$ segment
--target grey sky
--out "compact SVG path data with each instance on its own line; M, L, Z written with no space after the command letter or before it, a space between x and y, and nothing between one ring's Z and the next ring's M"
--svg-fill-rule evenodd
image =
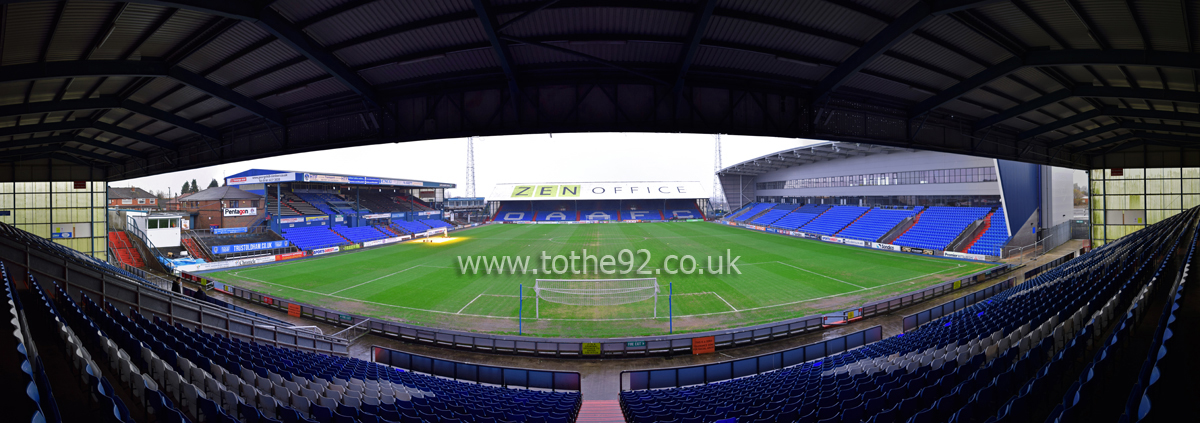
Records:
M714 162L714 136L692 134L626 133L568 133L523 135L477 138L475 144L476 196L487 196L495 183L548 182L652 181L698 181L711 193ZM195 179L202 190L213 178L220 182L224 177L252 168L336 173L456 183L460 187L450 191L448 196L465 196L466 139L461 138L357 147L273 157L113 182L109 186L135 186L152 191L177 193L185 181ZM722 159L725 166L785 149L820 142L812 140L737 136L722 136Z

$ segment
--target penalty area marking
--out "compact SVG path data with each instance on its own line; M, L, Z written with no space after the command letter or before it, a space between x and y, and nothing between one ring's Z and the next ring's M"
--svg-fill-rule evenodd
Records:
M854 286L862 290L869 289L869 288L859 285L828 276L820 273L815 272L805 269L786 263L779 261L774 262L780 264L781 264L789 267L826 278L849 285Z
M327 295L334 295L347 290L359 287L360 286L399 274L418 267L425 267L422 265L419 265L408 268L386 275L377 278L355 285L332 292Z

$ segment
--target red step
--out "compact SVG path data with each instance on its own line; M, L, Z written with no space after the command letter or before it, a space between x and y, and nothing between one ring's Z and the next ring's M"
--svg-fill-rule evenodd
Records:
M919 219L921 214L929 208L924 208L926 209L923 209L914 216L914 220L913 224L893 240L898 239L901 237L914 227L919 223Z
M983 230L976 236L972 240L961 252L968 252L973 245L990 229L990 221L993 213L989 213L984 219Z
M575 421L578 423L622 423L626 422L618 400L584 400Z

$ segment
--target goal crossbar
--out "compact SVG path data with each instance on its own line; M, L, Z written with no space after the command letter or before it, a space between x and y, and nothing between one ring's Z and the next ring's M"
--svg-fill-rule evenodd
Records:
M537 279L534 288L537 299L560 304L588 306L608 306L632 303L653 298L657 301L657 296L660 290L656 278L639 278L635 279Z

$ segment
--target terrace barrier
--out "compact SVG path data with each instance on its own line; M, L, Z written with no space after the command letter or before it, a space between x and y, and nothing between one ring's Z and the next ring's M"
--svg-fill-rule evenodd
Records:
M883 336L882 326L875 326L853 333L783 351L747 358L704 365L661 369L624 371L620 373L621 391L680 387L712 383L759 374L817 360L874 342L880 341Z
M527 388L549 389L555 391L581 391L581 373L479 365L440 359L373 346L372 351L372 361L411 371L450 378L462 381L495 385L511 388Z

